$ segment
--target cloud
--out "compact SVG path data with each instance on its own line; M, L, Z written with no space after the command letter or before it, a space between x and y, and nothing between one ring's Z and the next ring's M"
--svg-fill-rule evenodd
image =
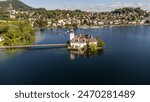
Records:
M94 6L81 8L84 10L89 11L99 11L97 12L104 11L112 11L118 8L127 7L139 7L145 10L150 10L150 8L149 4L137 3L130 3L116 2L117 3L105 4L98 4Z
M150 2L150 0L144 0L142 1L146 1Z

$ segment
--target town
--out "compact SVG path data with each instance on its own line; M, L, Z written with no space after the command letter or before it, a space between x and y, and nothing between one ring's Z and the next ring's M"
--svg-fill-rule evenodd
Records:
M136 8L128 7L120 8L110 12L90 12L78 10L47 10L43 8L34 9L34 8L29 7L22 2L18 0L9 0L5 2L8 2L9 6L4 11L2 6L0 9L2 9L0 12L1 16L0 17L1 21L16 20L28 20L32 26L32 27L37 28L42 28L46 27L53 28L78 28L95 27L112 26L131 25L143 25L150 24L150 12L148 11L142 10L142 9L138 7ZM21 3L25 5L26 6L21 8L23 9L14 8L13 6L15 2L17 4Z

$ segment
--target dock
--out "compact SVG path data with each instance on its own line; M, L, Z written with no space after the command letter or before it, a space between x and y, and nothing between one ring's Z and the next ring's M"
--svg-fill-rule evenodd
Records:
M37 44L33 45L25 45L11 46L0 46L0 49L39 49L46 48L59 47L66 47L66 44Z

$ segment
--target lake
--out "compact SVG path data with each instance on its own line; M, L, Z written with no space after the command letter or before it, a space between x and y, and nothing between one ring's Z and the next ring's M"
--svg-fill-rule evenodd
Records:
M73 58L71 53L65 48L36 49L29 50L11 51L0 51L0 84L3 85L57 85L61 84L66 85L92 85L90 84L99 85L138 85L136 84L145 85L150 84L150 26L127 26L123 27L113 27L81 29L76 29L75 32L79 33L90 34L95 37L99 36L98 37L102 38L105 42L105 47L103 52L99 54L90 56L80 55L74 55ZM58 44L62 43L62 44L66 43L69 39L69 33L67 29L46 29L44 30L36 30L36 39L35 44Z

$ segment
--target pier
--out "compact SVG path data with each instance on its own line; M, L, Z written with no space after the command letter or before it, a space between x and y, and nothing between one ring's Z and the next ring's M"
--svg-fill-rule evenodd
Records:
M59 47L64 47L67 45L65 44L37 44L35 45L25 45L11 46L0 46L0 49L39 49L46 48Z

